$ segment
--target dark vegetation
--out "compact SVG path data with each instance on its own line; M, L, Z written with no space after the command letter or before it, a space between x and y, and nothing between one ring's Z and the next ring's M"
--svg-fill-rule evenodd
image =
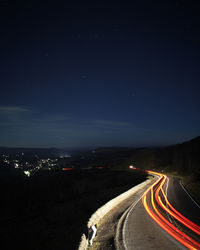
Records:
M16 248L30 250L44 250L77 249L80 239L82 233L87 231L86 226L87 221L93 212L108 201L118 195L146 179L145 173L136 173L132 171L116 171L104 169L102 170L88 170L58 171L40 171L31 178L26 177L22 172L18 171L1 172L0 179L0 193L1 197L0 216L0 231L1 245L1 249L11 249Z
M139 168L152 170L156 170L162 172L162 171L167 173L179 176L182 180L187 189L191 192L195 199L200 203L200 137L193 139L193 140L176 145L168 147L163 148L143 149L138 149L129 159L127 164L135 164Z

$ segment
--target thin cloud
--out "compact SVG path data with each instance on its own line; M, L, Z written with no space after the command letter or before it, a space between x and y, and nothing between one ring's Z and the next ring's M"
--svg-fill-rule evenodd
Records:
M149 128L142 128L133 123L102 119L88 119L90 118L81 119L77 117L69 117L64 114L52 114L46 115L39 112L32 112L32 111L22 107L12 106L0 107L0 128L1 126L0 140L2 144L9 145L8 140L14 144L19 145L23 142L23 145L54 146L69 146L74 147L78 145L89 146L101 146L124 145L122 146L134 145L147 144L153 141L157 144L159 143L161 138L166 138L170 137L157 129ZM146 139L141 142L141 138L146 137Z
M0 106L0 114L3 115L7 115L18 114L26 112L30 111L29 110L25 108L17 106Z
M130 125L130 123L126 122L115 121L107 120L91 120L91 122L90 120L91 124L102 127L125 127Z

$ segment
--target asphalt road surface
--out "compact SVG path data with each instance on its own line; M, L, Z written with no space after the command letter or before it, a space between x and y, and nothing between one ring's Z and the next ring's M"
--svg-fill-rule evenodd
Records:
M168 177L169 179L168 190L167 195L168 193L168 199L174 208L175 208L179 211L186 217L198 225L200 225L200 206L194 202L187 192L185 190L178 179L173 177Z
M154 187L150 188L143 197L128 213L124 222L123 231L123 241L125 249L129 250L134 249L188 249L200 249L200 227L198 226L200 217L200 209L198 205L196 205L180 184L179 180L172 177L168 179L162 175L160 175L158 180L155 182ZM184 218L183 216L187 217L191 222Z

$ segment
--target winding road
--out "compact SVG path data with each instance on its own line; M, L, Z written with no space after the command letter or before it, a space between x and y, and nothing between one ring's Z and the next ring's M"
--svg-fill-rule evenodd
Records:
M200 207L196 204L183 187L178 179L171 177L169 178L162 174L154 172L148 171L150 175L154 175L156 180L145 192L141 200L134 206L130 209L126 216L122 230L124 247L128 250L135 249L200 249Z

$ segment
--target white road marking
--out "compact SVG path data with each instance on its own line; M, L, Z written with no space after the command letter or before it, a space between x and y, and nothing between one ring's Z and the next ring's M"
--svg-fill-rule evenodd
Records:
M125 249L128 249L125 241L125 229L128 217L129 217L130 213L141 199L142 199L143 193L140 198L135 202L133 203L135 204L132 204L130 209L127 215L126 216L123 227L122 236L123 234L122 240L123 238L123 242Z
M190 198L197 206L199 209L200 207L200 206L191 196L182 184L180 180L180 183L179 181L180 185Z
M131 205L131 209L129 206L129 210L130 209L125 218L122 231L122 238L124 246L124 247L126 250L128 249L125 241L125 229L128 218L131 212L135 207L137 204L142 198L144 193L143 193L139 199ZM156 178L160 178L156 175L152 174L150 174Z
M165 191L166 195L167 200L168 198L168 189L169 179L167 176L166 189L166 193ZM172 221L172 217L171 214L170 216L168 212L167 214L168 218L171 223L173 223ZM169 210L169 206L167 202L166 204Z
M133 204L131 208L129 206L129 210L130 209L125 218L122 231L122 238L125 250L128 250L125 240L125 229L128 218L131 212L135 207L140 200L142 199L143 195L142 193L142 196ZM165 233L166 237L172 241L176 245L181 249L183 250L187 250L187 248L185 247L176 240L163 230L160 231L163 231ZM156 175L152 174L150 174L157 178L160 178ZM168 190L168 186L169 178L167 184L167 188Z

